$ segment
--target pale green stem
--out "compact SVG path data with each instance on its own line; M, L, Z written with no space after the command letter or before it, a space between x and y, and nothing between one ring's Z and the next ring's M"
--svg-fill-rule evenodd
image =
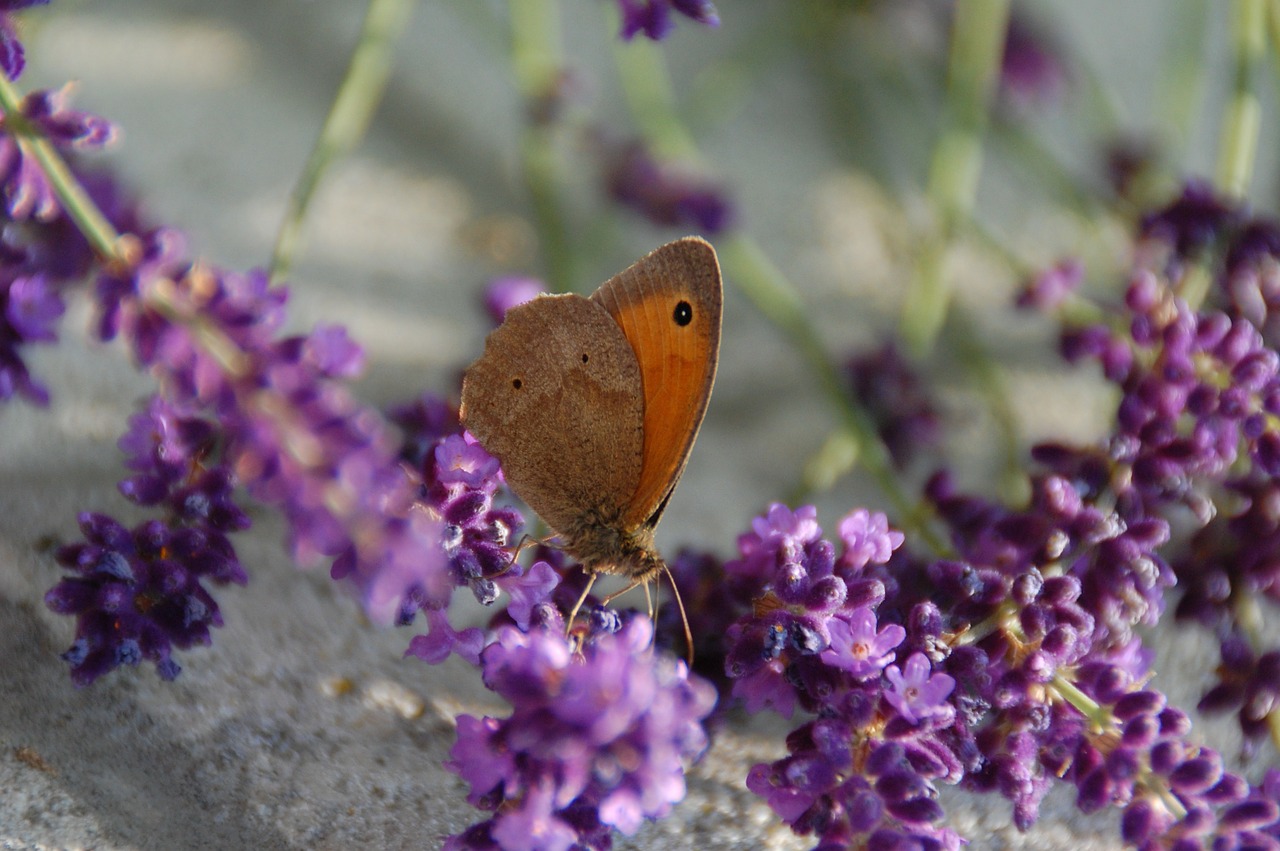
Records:
M697 144L679 119L670 75L659 46L646 39L636 39L627 43L615 38L615 62L624 83L623 91L631 114L652 153L660 159L669 158L696 160L699 156Z
M901 319L901 333L909 350L919 358L932 348L948 313L950 294L943 273L945 255L957 224L967 218L972 209L982 165L982 143L988 121L989 106L1002 56L1008 18L1009 0L959 0L956 5L950 53L944 127L934 149L927 192L937 217L935 228L922 248L917 268L905 296Z
M1221 133L1217 181L1219 188L1227 194L1237 198L1246 197L1256 158L1261 120L1261 108L1257 91L1266 42L1266 0L1236 0L1233 4L1232 37L1233 66L1233 93L1224 115Z
M1178 161L1198 119L1205 83L1205 44L1208 27L1209 4L1204 0L1175 0L1167 4L1169 41L1161 52L1165 65L1158 77L1160 85L1157 95L1159 111L1165 118L1157 126L1172 128L1176 136L1160 140L1172 149L1167 152L1170 163Z
M552 291L570 291L576 284L575 261L557 188L560 164L551 128L536 118L539 104L547 98L554 97L562 67L559 33L559 0L509 0L512 71L526 110L525 125L520 142L524 177L530 196L533 218L545 259L546 275Z
M390 72L393 48L407 21L413 6L412 0L370 0L359 39L329 112L291 195L277 237L270 265L271 280L276 281L288 274L300 245L306 215L320 183L335 162L352 151L366 134L374 113L382 98Z
M119 237L114 228L89 197L53 144L41 136L38 129L25 120L21 112L24 97L4 74L0 73L0 110L3 110L5 128L23 150L35 156L61 205L97 254L107 260L115 261L123 258L118 243Z

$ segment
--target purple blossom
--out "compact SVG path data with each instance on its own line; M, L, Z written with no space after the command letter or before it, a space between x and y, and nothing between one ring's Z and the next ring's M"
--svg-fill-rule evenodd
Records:
M432 665L443 663L454 652L471 664L478 665L484 641L483 630L473 627L456 632L449 623L445 612L440 609L428 609L425 614L429 629L427 634L415 636L411 641L405 655L413 655Z
M71 666L71 677L78 686L86 685L122 664L135 665L144 659L153 662L162 679L173 680L181 669L171 657L172 648L185 649L210 642L209 629L223 625L218 606L202 582L246 584L247 577L225 540L195 527L172 529L159 521L149 521L129 530L105 515L85 513L79 519L85 542L60 548L57 561L79 575L65 578L45 595L46 606L56 612L77 617L76 640L63 657Z
M666 227L693 227L707 235L722 233L734 225L735 210L723 189L705 180L688 176L670 165L656 161L642 145L636 144L615 146L607 150L604 181L608 193L615 200L639 213L654 223Z
M0 68L10 80L16 80L23 71L25 64L25 54L23 46L18 38L17 28L12 16L14 12L34 6L47 4L49 0L1 0L0 5Z
M541 279L521 276L508 276L493 280L485 290L483 299L486 312L495 325L501 324L508 310L533 299L547 290Z
M61 209L50 184L37 160L18 143L18 137L31 131L24 126L14 126L12 119L0 118L0 189L3 193L5 211L15 220L33 219L47 222L59 215ZM21 120L31 126L56 147L66 150L90 150L104 147L113 141L116 134L114 126L102 118L70 109L68 105L71 89L69 85L60 90L43 90L30 93L21 101ZM3 32L4 18L0 18L0 62L3 62Z
M689 675L684 663L653 653L651 624L642 617L634 617L617 633L600 635L584 646L578 659L562 633L538 630L526 634L513 627L502 627L481 658L486 684L512 703L512 714L505 719L458 717L458 738L447 766L471 786L468 800L480 808L499 812L495 819L450 840L449 848L483 848L496 841L504 848L561 849L576 843L588 848L609 848L608 827L631 834L644 819L664 816L684 795L682 760L699 756L707 742L701 723L715 702L710 685Z
M937 445L941 439L941 413L933 398L931 389L925 384L918 371L901 353L892 340L876 348L850 357L846 362L845 369L853 394L874 422L878 435L888 450L895 466L901 469L909 465L916 455Z
M902 545L906 537L901 531L889 528L887 516L881 512L871 512L864 509L856 509L841 520L838 526L838 534L845 547L838 560L841 568L853 572L859 571L869 564L886 564L891 559L892 553Z
M1036 275L1024 287L1017 297L1017 306L1023 308L1033 308L1039 310L1050 310L1058 307L1071 295L1079 289L1084 279L1084 266L1077 258L1071 257L1062 260Z
M47 405L49 399L48 390L31 376L22 357L22 346L33 343L48 343L56 340L55 327L65 309L62 299L50 278L42 274L14 277L0 284L0 403L18 395L36 405Z
M828 621L827 628L830 638L830 646L819 655L825 663L848 672L855 678L862 679L878 675L894 658L893 650L904 641L906 630L898 624L888 624L878 631L874 612L868 608L861 608L846 616L837 615Z
M552 566L544 561L538 561L526 570L521 570L518 565L513 565L513 569L495 579L499 587L511 597L506 609L507 613L521 629L527 631L530 627L530 621L535 607L551 599L555 589L561 582L560 576Z
M719 19L711 0L618 0L622 16L621 38L628 41L641 31L651 40L662 40L675 27L671 12L677 12L699 23L714 27L719 25Z
M1052 104L1061 98L1069 77L1067 66L1058 46L1022 15L1015 11L1009 18L1000 73L1001 96L1016 108L1025 110L1034 106Z
M922 653L916 653L907 659L904 673L896 664L885 667L885 674L892 687L885 694L885 699L909 722L916 723L946 710L945 700L955 688L955 679L944 673L932 673L928 659Z

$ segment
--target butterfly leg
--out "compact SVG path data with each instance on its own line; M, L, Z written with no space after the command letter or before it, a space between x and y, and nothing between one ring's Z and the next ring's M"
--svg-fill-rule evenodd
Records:
M588 581L577 601L574 605L566 621L566 636L571 631L574 622L580 609L588 596L599 574L592 572Z

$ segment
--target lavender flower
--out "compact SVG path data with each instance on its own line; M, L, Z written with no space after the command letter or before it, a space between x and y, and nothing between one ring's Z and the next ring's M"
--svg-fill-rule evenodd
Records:
M668 165L657 162L639 143L616 147L606 151L605 184L608 192L615 200L639 213L658 225L670 227L692 227L708 235L720 233L732 227L735 216L734 208L722 189L704 180L690 178Z
M621 37L628 41L641 31L651 40L662 40L675 27L671 12L677 12L699 23L714 27L719 25L719 19L711 0L618 0L622 16Z
M707 744L701 722L715 703L710 685L689 675L683 662L654 654L649 620L636 616L616 634L595 637L578 660L561 632L537 630L527 633L505 626L482 656L485 683L513 704L512 714L506 719L458 717L458 738L447 766L470 785L469 802L497 815L446 843L446 848L567 849L572 846L601 849L610 847L609 828L632 834L646 818L661 818L684 796L683 760L698 757Z
M17 80L25 66L25 51L18 37L17 28L12 16L14 12L34 6L47 4L49 0L0 0L0 68L10 80Z
M72 681L83 686L122 664L135 665L144 659L153 662L162 679L172 680L181 668L171 657L171 648L185 649L210 642L209 629L223 624L218 606L201 581L245 584L247 577L224 539L194 527L172 529L160 521L147 521L131 531L105 515L85 513L79 519L86 542L63 547L57 554L58 561L80 575L64 579L46 594L45 602L53 611L77 617L76 640L63 657L71 666Z
M1052 104L1060 99L1068 81L1069 73L1060 49L1049 38L1022 15L1016 12L1010 15L1006 35L1000 75L1001 96L1016 109L1025 110L1038 105Z
M37 160L21 145L20 140L31 133L30 127L55 146L64 150L89 150L102 148L113 141L116 135L115 127L105 119L69 108L71 86L56 91L48 90L32 92L22 100L20 116L0 118L0 188L3 192L5 210L11 219L50 221L61 211L49 182ZM3 30L4 19L0 18L0 35ZM0 51L3 51L3 35L0 36Z
M943 702L956 686L954 678L944 673L931 673L929 661L922 653L916 653L907 659L905 673L895 665L888 666L884 672L891 686L885 693L885 698L904 719L913 724L930 717L948 712L951 708Z
M854 397L859 401L875 423L877 433L889 452L895 466L901 469L907 467L918 454L937 445L941 438L941 416L930 389L926 387L918 372L902 355L891 340L878 348L849 358L844 366Z
M531 300L546 291L545 285L539 279L522 276L507 276L492 281L484 292L484 304L486 312L495 326L502 323L508 310L514 307Z
M22 347L34 343L56 341L55 327L66 308L56 288L46 275L37 274L13 278L0 283L0 403L18 395L35 405L48 405L49 397L47 389L31 376L22 355Z

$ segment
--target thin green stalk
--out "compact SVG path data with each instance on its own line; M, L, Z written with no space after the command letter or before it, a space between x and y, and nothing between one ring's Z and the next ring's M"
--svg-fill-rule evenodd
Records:
M370 0L359 39L329 112L290 197L277 237L270 265L271 280L277 281L288 273L300 245L305 218L311 202L322 180L336 161L354 149L365 135L377 107L381 101L390 72L393 48L407 21L413 6L412 0Z
M1184 150L1198 119L1205 85L1205 40L1209 30L1208 21L1209 3L1205 0L1182 0L1167 4L1167 13L1172 22L1168 25L1169 39L1161 53L1165 64L1159 75L1160 85L1157 97L1160 113L1163 117L1158 126L1174 129L1176 136L1160 140L1171 148L1167 153L1169 162L1177 162L1183 159Z
M698 147L684 125L679 119L670 75L659 46L646 39L636 39L630 42L614 39L615 63L624 82L623 90L630 112L649 148L660 158L678 158L692 161L698 158Z
M1246 196L1256 157L1261 120L1261 107L1257 92L1266 42L1266 0L1236 0L1233 4L1232 39L1233 66L1233 93L1224 115L1220 141L1217 183L1221 190L1234 197L1242 198Z
M558 192L560 163L551 127L537 118L538 104L555 95L562 66L559 33L559 0L509 0L512 72L525 105L526 119L520 145L525 180L530 196L535 227L544 253L547 279L553 291L570 291L576 283L576 265Z
M934 149L927 192L939 221L922 250L918 267L905 297L901 319L901 333L910 351L920 358L932 348L948 312L950 294L943 275L944 257L957 224L972 211L982 164L982 143L988 121L989 104L1000 64L1008 18L1009 0L961 0L956 4L950 55L944 127Z
M23 149L35 156L63 208L72 219L97 254L106 260L117 261L123 258L118 236L114 228L97 207L71 172L70 168L51 143L23 118L21 110L24 97L4 74L0 73L0 107L4 114L5 128Z

